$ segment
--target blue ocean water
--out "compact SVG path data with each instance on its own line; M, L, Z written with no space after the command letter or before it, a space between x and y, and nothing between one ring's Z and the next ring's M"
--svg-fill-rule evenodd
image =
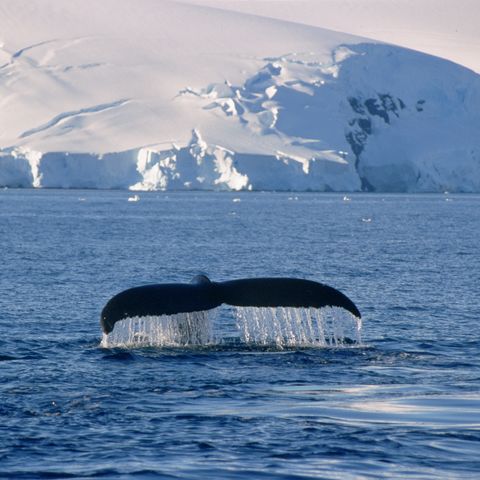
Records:
M480 473L480 287L480 195L366 195L263 193L141 193L139 202L127 202L129 192L30 190L4 190L0 192L0 240L2 268L0 282L0 478L216 478L220 479L385 478L477 478ZM341 290L356 302L363 315L362 346L318 348L283 348L238 344L180 348L100 348L99 312L110 297L125 288L146 283L187 282L201 270L217 281L253 276L293 276L325 282ZM219 311L216 320L220 330L228 312Z

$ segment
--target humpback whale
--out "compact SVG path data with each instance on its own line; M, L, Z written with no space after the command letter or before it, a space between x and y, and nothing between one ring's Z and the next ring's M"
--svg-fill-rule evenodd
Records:
M119 293L110 299L102 310L100 321L103 332L107 334L113 331L116 322L127 318L165 315L210 310L224 304L235 306L270 307L307 307L320 308L329 306L344 308L355 316L361 319L361 315L355 304L344 294L332 287L315 281L293 278L258 278L240 279L221 282L212 282L206 275L198 275L188 284L157 284L134 287Z

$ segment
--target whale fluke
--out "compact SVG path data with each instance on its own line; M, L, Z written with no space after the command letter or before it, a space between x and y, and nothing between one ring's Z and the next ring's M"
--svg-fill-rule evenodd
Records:
M235 306L270 307L304 307L320 308L329 306L344 308L355 316L361 318L361 314L355 304L345 295L332 287L314 281L292 278L263 278L241 279L222 282L211 282L206 275L199 275L189 284L160 284L135 287L124 291L111 298L102 310L100 322L104 334L109 334L113 329L116 322L131 317L156 316L210 310L224 304Z

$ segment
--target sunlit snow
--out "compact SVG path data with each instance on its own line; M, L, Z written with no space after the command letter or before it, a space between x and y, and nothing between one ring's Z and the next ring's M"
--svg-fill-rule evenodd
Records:
M222 190L416 191L480 191L480 75L466 68L436 57L360 37L306 25L176 1L135 0L0 0L0 187L117 188L137 190L193 189Z

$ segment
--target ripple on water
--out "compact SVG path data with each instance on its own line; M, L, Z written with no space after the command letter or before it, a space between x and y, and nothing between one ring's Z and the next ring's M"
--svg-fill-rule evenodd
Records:
M2 254L0 337L0 477L5 478L269 478L399 478L478 478L480 440L480 323L480 306L476 295L480 262L478 252L479 196L461 195L447 208L438 196L353 195L347 210L340 194L299 194L296 202L286 201L290 194L253 193L242 196L241 209L231 217L232 194L146 192L133 211L125 200L125 192L81 192L86 202L78 202L79 192L10 190L1 194L0 246ZM357 303L364 315L361 344L335 346L335 338L355 338L355 321L347 325L348 333L340 333L327 319L324 324L325 345L317 325L310 328L305 312L300 316L275 311L275 317L262 324L254 312L219 309L212 323L213 341L203 345L145 344L139 334L131 346L99 348L99 312L111 295L137 284L186 281L202 269L218 280L269 275L310 278L338 287ZM367 226L360 218L374 218Z

